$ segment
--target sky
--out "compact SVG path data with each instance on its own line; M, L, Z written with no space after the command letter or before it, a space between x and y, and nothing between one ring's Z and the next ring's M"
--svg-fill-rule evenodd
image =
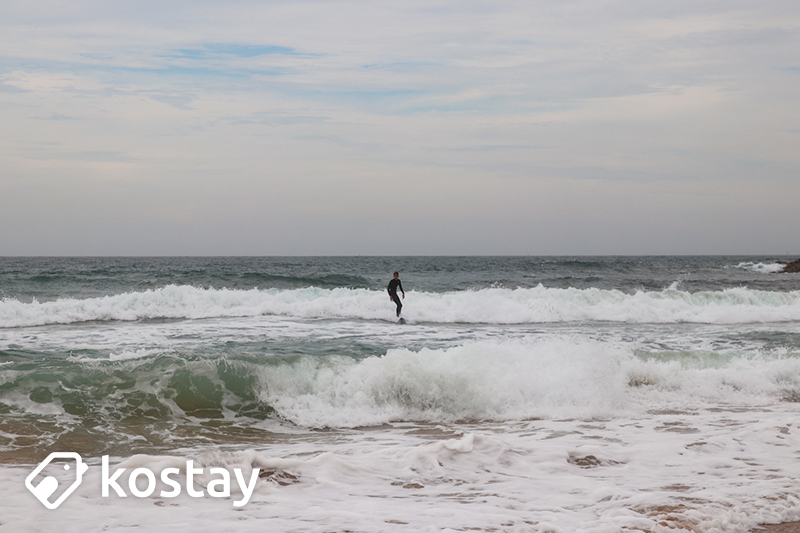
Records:
M795 0L553 1L402 1L44 0L0 3L0 255L506 255L800 254L800 3Z

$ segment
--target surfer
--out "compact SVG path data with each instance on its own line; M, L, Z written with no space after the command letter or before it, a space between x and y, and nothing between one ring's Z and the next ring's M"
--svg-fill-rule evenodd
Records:
M405 295L399 276L399 272L394 272L393 278L389 283L387 288L390 298L397 306L397 317L400 317L402 306L401 300L397 293L398 287L402 293L402 297L404 300Z

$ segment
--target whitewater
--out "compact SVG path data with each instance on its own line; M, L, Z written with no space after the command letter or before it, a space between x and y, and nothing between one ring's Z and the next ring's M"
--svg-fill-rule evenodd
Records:
M800 276L778 272L784 257L462 258L352 258L0 258L0 491L0 531L172 530L181 531L441 531L600 532L646 531L749 532L758 524L800 519L796 480L800 474ZM206 469L260 473L251 499L239 510L230 504L242 496L179 498L100 496L101 457L109 455L114 468L162 470L178 467L177 481L184 484L187 459ZM48 510L24 488L24 478L51 451L78 452L90 467L81 485L57 510ZM384 288L394 270L401 270L406 324L398 324ZM213 486L214 477L204 474L196 480L199 487ZM68 470L52 474L68 484Z
M582 289L548 289L541 285L533 288L521 289L494 288L444 293L409 293L415 303L411 318L418 322L443 323L515 324L564 322L585 320L645 323L731 323L800 321L800 291L781 293L740 288L692 293L678 289L677 284L661 291L638 291L631 295L618 290ZM88 299L63 299L41 303L35 300L28 303L6 298L0 302L0 327L12 327L114 320L128 321L163 318L190 319L278 315L302 318L319 318L387 320L382 291L341 288L337 289L247 290L208 289L172 285L161 289Z

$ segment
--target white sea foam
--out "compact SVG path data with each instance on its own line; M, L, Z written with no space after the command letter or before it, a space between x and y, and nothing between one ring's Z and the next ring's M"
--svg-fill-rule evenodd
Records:
M33 467L3 467L0 471L4 530L34 532L84 532L91 523L100 523L112 531L129 528L183 532L229 530L252 532L268 530L307 532L344 531L426 532L500 529L511 532L604 532L689 530L701 533L746 533L758 523L800 519L800 503L795 495L800 466L795 454L799 442L796 405L764 411L722 410L656 414L623 420L537 420L511 425L445 428L426 426L385 427L381 432L360 432L271 443L260 449L229 453L214 451L191 456L199 466L260 469L261 474L248 505L237 511L231 504L238 494L225 498L163 498L155 494L147 498L100 496L101 474L97 458L84 458L91 466L75 493L58 509L50 512L22 488L22 481ZM145 467L157 473L168 467L182 467L187 457L139 455L112 460L113 467ZM209 478L195 479L197 489L207 485ZM184 472L175 475L184 484Z
M451 422L455 420L523 420L536 417L593 417L638 415L652 408L682 408L719 404L763 405L800 395L800 358L777 355L733 356L722 358L715 354L681 361L638 355L633 345L571 339L529 341L517 340L476 342L446 349L391 350L384 356L357 361L342 357L319 358L307 357L293 362L260 368L263 400L275 409L281 417L306 427L355 427L396 421L421 420L432 422Z
M767 263L741 262L735 267L737 268L750 271L762 273L774 273L783 272L786 265L782 263Z
M409 292L405 301L405 313L416 322L507 324L544 323L579 321L610 321L640 323L713 323L724 324L793 321L800 320L800 291L786 292L763 291L741 288L691 293L671 287L661 291L641 291L631 294L613 290L587 289L552 289L541 286L525 289L490 288L481 290L441 293ZM302 318L333 318L379 320L394 320L393 311L383 292L363 289L325 289L311 288L288 290L228 290L203 289L186 286L170 286L160 289L95 298L23 303L14 299L0 300L0 328L110 320L129 321L158 318L185 319L278 315Z
M143 349L129 350L124 350L119 353L109 353L109 361L120 361L146 358L158 354L170 353L162 349L149 349L141 348Z

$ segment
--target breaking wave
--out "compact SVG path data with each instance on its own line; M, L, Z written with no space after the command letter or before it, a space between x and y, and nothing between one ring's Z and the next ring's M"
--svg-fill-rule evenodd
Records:
M259 420L275 416L304 427L353 427L399 421L509 420L559 416L607 416L649 408L653 405L687 405L695 407L703 402L744 404L778 400L795 401L800 397L800 355L792 351L743 354L695 351L676 358L674 353L640 352L633 344L566 337L533 341L507 339L473 342L448 348L390 349L383 356L358 359L341 355L246 358L186 358L176 354L142 354L137 358L98 360L77 358L53 359L32 370L29 356L13 356L0 372L0 390L4 391L0 412L15 416L76 417L91 428L117 424L143 426L190 419Z
M673 287L659 291L640 291L630 294L618 290L546 288L540 285L533 288L508 289L498 288L443 293L409 292L404 302L407 317L417 322L442 323L513 324L589 321L644 323L710 323L723 324L800 321L800 291L780 292L735 288L718 291L686 292ZM97 321L132 321L154 319L192 319L278 315L307 319L324 318L367 320L393 320L393 310L384 292L365 289L321 288L250 290L205 289L188 286L168 286L160 289L95 298L24 302L8 298L0 301L0 327L4 328Z
M782 272L786 266L784 263L767 263L741 262L735 267L740 269L755 272L768 274L769 273L777 273Z

